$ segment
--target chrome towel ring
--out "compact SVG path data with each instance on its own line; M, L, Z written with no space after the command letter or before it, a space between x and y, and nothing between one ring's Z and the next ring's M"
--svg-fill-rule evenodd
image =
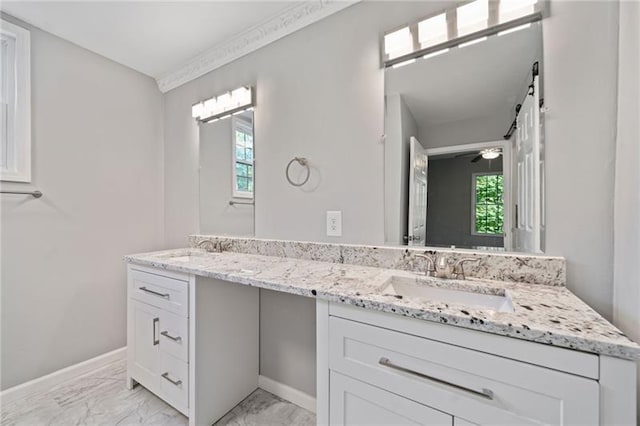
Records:
M287 181L292 185L298 187L302 186L307 183L310 177L310 170L307 159L303 157L294 157L287 165L285 173ZM306 175L304 179L300 182L295 182L291 179L290 174L290 168L293 162L297 162L301 166L306 168Z

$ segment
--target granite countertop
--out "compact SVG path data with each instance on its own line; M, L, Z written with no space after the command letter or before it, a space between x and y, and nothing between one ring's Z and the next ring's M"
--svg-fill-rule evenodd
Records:
M418 275L405 271L363 266L230 252L212 253L197 249L177 249L126 256L127 262L181 272L309 297L313 297L383 312L482 331L555 346L626 359L640 358L640 347L563 286L530 285L523 283L471 280L442 280ZM384 291L393 275L433 287L468 290L478 293L509 296L514 308L513 312L501 312L472 307L468 305L418 299L400 298Z

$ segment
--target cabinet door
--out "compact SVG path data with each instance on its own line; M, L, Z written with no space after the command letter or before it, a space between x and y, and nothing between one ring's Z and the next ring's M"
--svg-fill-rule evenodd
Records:
M157 308L135 300L130 300L129 323L129 359L130 373L134 378L145 386L155 390L158 384L159 368L159 323L161 311Z
M330 375L330 425L361 425L365 426L386 425L402 426L407 425L445 425L450 426L454 423L452 416L446 414L410 400L332 371Z

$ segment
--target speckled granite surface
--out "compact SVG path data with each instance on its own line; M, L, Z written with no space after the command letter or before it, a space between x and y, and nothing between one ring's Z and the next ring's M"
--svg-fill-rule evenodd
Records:
M478 263L469 263L465 265L466 276L481 279L561 286L566 285L566 263L564 258L538 255L506 253L489 251L396 247L384 246L349 245L327 243L299 242L293 241L199 235L189 236L191 246L195 247L202 241L211 241L221 246L225 251L337 263L414 271L425 266L423 259L416 258L414 254L423 253L436 254L445 253L450 257L452 262L464 258L479 259Z
M564 287L489 281L473 281L439 280L402 271L365 266L231 252L211 253L195 249L179 249L166 251L126 256L126 260L133 263L193 274L268 289L327 300L429 321L436 322L567 348L632 360L640 356L640 347L628 339L618 330ZM501 312L475 308L469 304L445 303L433 300L400 298L386 291L391 278L399 276L424 286L467 290L479 293L508 296L513 304L513 312Z

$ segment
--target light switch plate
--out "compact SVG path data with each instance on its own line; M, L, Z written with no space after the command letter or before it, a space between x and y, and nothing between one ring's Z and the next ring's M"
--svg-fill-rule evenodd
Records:
M326 216L326 232L327 236L342 237L342 211L327 211Z

